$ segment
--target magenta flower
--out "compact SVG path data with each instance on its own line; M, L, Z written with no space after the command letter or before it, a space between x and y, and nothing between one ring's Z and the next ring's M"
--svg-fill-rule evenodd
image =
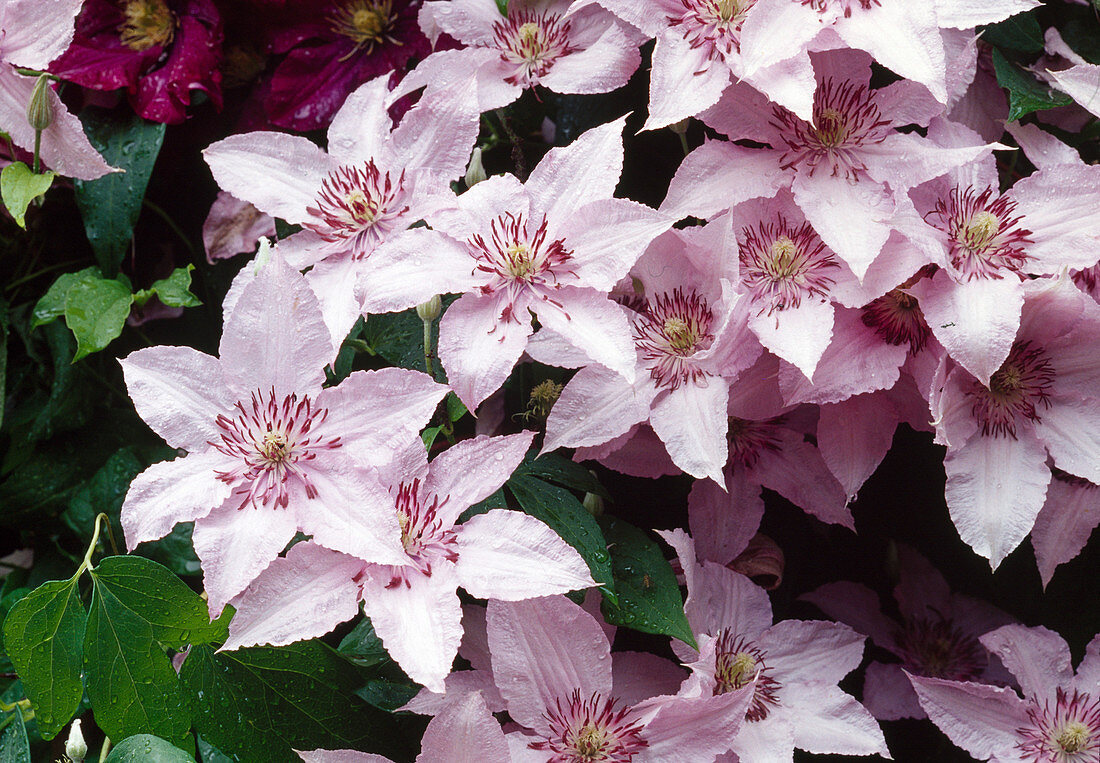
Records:
M328 129L328 153L303 137L270 132L255 132L232 136L209 146L203 153L219 185L236 197L254 204L260 211L305 228L280 243L280 251L295 268L313 267L306 277L317 294L335 342L341 342L361 312L354 291L356 277L381 242L399 235L436 206L437 189L463 173L477 132L477 113L460 109L454 101L424 99L395 126L386 109L392 97L384 77L378 77L351 94Z
M227 192L220 191L208 214L203 226L202 235L208 264L213 264L219 260L230 258L240 253L254 252L261 237L273 237L276 232L275 220L261 212L248 202L239 200Z
M726 693L707 696L681 694L644 697L621 682L613 666L620 658L631 659L631 653L611 655L609 640L596 619L564 597L556 596L521 602L488 602L487 627L493 674L510 716L525 730L508 733L509 745L518 759L551 763L577 760L646 762L710 760L729 749L743 722L755 687L752 677Z
M428 725L424 733L421 752L416 759L417 763L512 763L512 759L502 730L479 693L471 692L447 703L445 707ZM304 763L394 763L387 757L350 750L298 752Z
M868 636L876 645L899 657L900 663L871 662L867 667L862 702L877 719L884 720L925 717L905 673L954 680L1004 684L1009 679L999 661L991 659L978 639L986 633L1014 621L1010 615L980 600L950 591L942 575L922 556L908 546L898 546L899 580L893 592L902 619L894 621L882 612L877 594L862 584L841 582L827 584L800 598L814 604L829 616Z
M37 79L17 73L17 67L45 70L52 60L65 51L73 38L73 21L80 9L81 0L67 0L45 4L5 2L0 10L0 128L10 136L14 144L28 151L34 150L36 132L27 120L27 110ZM53 90L48 88L46 92L53 114L53 121L41 134L40 157L46 165L60 174L83 180L91 180L116 170L108 165L89 142L78 119L64 105Z
M379 467L379 479L388 487L391 516L400 526L401 558L376 565L369 555L334 552L311 543L296 544L283 559L276 560L234 603L237 610L225 649L264 643L280 645L326 633L339 623L356 615L360 600L384 646L410 677L436 692L442 692L462 635L460 604L456 589L460 586L477 598L518 600L596 586L582 557L541 521L517 511L495 509L456 524L461 513L499 488L520 463L534 435L530 432L502 437L480 437L454 445L429 463L420 437L411 438L399 449L391 464ZM365 525L349 533L370 536L375 530Z
M202 90L219 109L222 102L220 65L222 54L222 21L213 0L127 0L119 4L104 0L88 0L78 19L74 44L49 68L52 72L66 79L95 90L127 89L132 107L143 117L157 122L179 123L184 121L192 90Z
M354 373L337 386L323 389L324 368L336 355L316 299L305 280L275 256L242 291L225 323L218 359L186 347L154 347L134 352L122 361L128 390L140 415L170 446L188 451L184 457L150 466L132 482L123 505L121 518L128 548L164 536L179 522L194 521L193 542L202 565L211 611L215 615L277 557L298 531L311 535L316 543L375 561L402 565L405 557L399 527L386 491L365 471L390 459L395 443L416 435L447 390L424 374L398 369Z
M684 687L702 697L716 696L754 685L743 728L729 743L741 761L791 760L795 747L812 753L877 754L889 756L880 728L867 710L837 687L837 683L861 663L864 638L845 625L823 621L786 620L773 624L770 601L765 591L740 574L713 562L697 563L692 539L680 529L661 534L677 551L689 591L684 610L700 648L698 652L676 641L671 646L693 672Z
M812 55L817 85L810 120L776 105L743 82L730 86L716 105L699 116L705 122L734 141L745 139L766 144L768 148L749 148L733 143L710 141L693 151L679 167L660 210L676 217L691 215L707 218L749 199L770 197L788 187L806 219L823 241L862 280L896 229L905 234L923 225L904 191L992 151L977 138L965 145L942 147L914 133L899 132L898 128L914 123L925 125L943 108L922 89L904 81L874 90L869 88L871 57L859 51L837 50Z
M945 461L947 505L961 537L996 568L1030 530L1045 500L1051 478L1048 457L1057 468L1094 483L1100 482L1100 464L1095 457L1100 439L1100 405L1096 396L1100 385L1100 356L1094 351L1100 341L1100 306L1065 278L1032 280L1023 284L1024 294L1021 324L1003 364L991 375L987 386L947 357L940 365L932 392L931 409L937 428L937 441L949 445Z
M1023 698L1013 690L979 683L909 675L910 680L928 717L957 745L978 759L1030 763L1087 763L1100 754L1100 637L1091 641L1075 675L1068 646L1059 635L1043 627L1006 625L980 638L984 646L999 657L1007 669L1018 679Z
M365 313L404 310L440 293L465 293L445 313L440 323L439 354L453 389L471 411L503 384L522 354L533 331L532 313L543 327L588 358L625 377L634 378L634 352L626 313L607 296L655 237L671 227L672 220L637 202L612 197L623 167L622 133L625 117L586 132L571 144L550 150L523 185L512 175L490 177L427 216L433 229L416 229L383 247L361 270L359 288Z
M264 109L271 124L300 131L326 128L351 92L369 80L395 72L403 72L409 60L422 58L430 52L430 45L416 24L420 0L325 0L300 4L298 24L274 31L270 49L276 55L287 54L276 66L264 97Z
M455 88L463 89L472 81L476 83L476 101L479 112L500 108L516 100L524 90L540 85L556 93L581 94L606 93L625 85L641 61L638 46L641 40L635 31L598 6L571 0L533 0L509 5L507 15L501 15L495 3L484 0L428 0L420 13L420 25L434 45L443 32L463 45L462 49L437 51L420 63L401 87L403 93L427 85L430 92Z

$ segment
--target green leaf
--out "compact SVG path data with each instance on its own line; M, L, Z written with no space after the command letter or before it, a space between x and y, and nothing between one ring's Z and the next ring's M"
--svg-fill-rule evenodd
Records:
M604 516L600 522L610 552L617 602L604 600L602 610L608 623L623 626L643 632L674 637L693 647L697 646L683 609L684 603L673 571L657 543L640 529L613 517Z
M4 621L3 632L5 649L23 682L27 697L31 700L40 733L44 739L51 739L67 724L80 704L83 692L81 677L82 643L85 631L86 614L78 594L77 580L51 581L40 586L13 606Z
M125 116L99 108L85 108L81 114L85 131L92 144L110 165L121 168L124 172L109 174L92 181L74 180L76 202L83 218L86 234L104 274L113 276L124 258L139 215L149 178L163 141L166 125L147 121L130 112Z
M6 207L21 228L25 228L25 214L28 207L33 200L43 195L51 186L56 173L49 171L36 175L26 164L17 161L5 167L0 173L0 194Z
M1059 30L1064 41L1071 49L1092 64L1100 64L1100 26L1094 13L1084 8L1078 9L1065 9L1076 16L1063 23Z
M127 555L107 557L100 561L92 573L97 588L115 602L148 624L152 638L167 647L178 650L192 644L206 644L225 641L227 637L227 624L224 615L212 624L209 620L208 608L203 599L164 566L145 558Z
M1006 121L1014 121L1029 113L1071 104L1073 99L1041 82L1017 64L1006 58L1000 50L994 49L992 55L996 75L999 84L1008 91L1009 111Z
M517 474L528 474L578 491L595 494L610 500L610 495L590 471L580 464L555 453L549 453L526 461L517 468ZM532 451L529 456L538 451Z
M508 10L508 0L496 0L496 4L501 14L507 16Z
M97 725L110 737L120 739L136 734L156 734L181 747L187 745L190 725L186 706L175 671L165 650L155 639L155 634L173 635L174 628L159 621L156 627L129 606L134 603L129 595L124 603L115 593L126 589L111 573L118 577L117 563L107 564L113 559L138 559L134 557L108 557L92 572L93 590L84 643L84 660L87 695L92 704ZM98 570L105 565L107 569L101 574Z
M351 661L363 667L371 667L392 661L377 635L369 618L365 617L340 641L338 652Z
M454 393L448 393L445 399L446 407L450 421L453 423L459 420L468 413L468 409Z
M4 717L0 723L6 724L0 736L0 763L28 763L32 761L26 727L22 715L22 711L17 709Z
M1036 54L1044 51L1044 38L1043 31L1036 17L1035 11L1018 14L1002 22L984 27L981 37L982 41L1000 49L1029 54Z
M121 334L126 319L129 314L133 296L129 288L118 280L99 279L99 280L75 284L68 292L65 304L65 322L77 339L77 349L72 362L78 361L86 355L105 349L110 342Z
M574 495L565 489L524 474L517 474L507 481L506 486L524 512L542 520L580 554L588 565L594 580L600 584L605 597L614 599L617 593L613 582L611 562L603 534L597 522Z
M391 722L387 714L373 708L354 693L363 684L354 666L316 639L281 647L256 647L216 653L208 646L193 647L182 667L180 677L191 701L195 730L224 753L238 759L290 763L300 762L293 749L364 749L398 759L413 757L415 742L388 731Z
M32 327L37 327L50 322L64 315L67 296L70 289L76 284L101 280L102 278L98 268L93 266L74 273L67 273L60 276L51 286L47 292L38 302L32 312Z
M134 295L134 302L141 306L155 294L163 304L170 307L194 307L202 304L200 300L193 294L189 290L192 280L191 273L194 269L193 265L189 264L184 268L175 268L167 278L159 280L153 283L150 288L141 290Z
M167 741L151 734L138 734L126 738L116 745L105 759L104 763L194 763L193 757Z

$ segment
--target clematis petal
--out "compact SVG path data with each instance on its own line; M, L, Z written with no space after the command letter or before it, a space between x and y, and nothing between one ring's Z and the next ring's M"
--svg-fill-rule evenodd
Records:
M656 391L652 384L640 380L632 386L620 375L595 364L580 370L565 387L550 413L542 452L549 452L560 447L582 447L602 444L628 432L632 426L649 419L651 402Z
M542 521L518 511L497 509L473 517L460 527L458 537L459 558L455 565L460 585L477 598L512 601L569 592L595 586L587 565L576 550L568 544Z
M650 86L649 114L643 130L654 130L696 115L717 103L724 89L731 83L730 68L722 61L709 58L704 47L693 47L677 29L666 29L659 35L654 49Z
M824 301L805 301L798 306L777 311L771 314L761 313L749 317L748 324L764 347L796 367L809 379L813 378L818 362L828 346L832 337L834 310L831 303Z
M650 420L652 427L665 445L669 455L675 464L689 474L699 478L709 478L720 484L724 484L721 473L728 456L726 411L729 393L729 383L718 377L709 377L704 380L705 386L694 382L688 382L656 399L653 405Z
M25 68L44 70L69 47L74 35L74 22L82 7L83 0L6 0L2 11L3 45L3 60Z
M636 352L626 310L593 288L568 286L548 291L550 299L557 301L558 305L533 301L532 309L545 329L560 335L595 362L620 374L629 382L634 382Z
M135 351L120 361L130 397L143 420L172 447L193 450L205 449L206 443L219 440L219 429L215 422L217 416L229 410L236 401L224 384L220 360L188 347L157 346Z
M566 220L588 203L612 197L622 171L624 152L622 135L626 118L622 117L584 133L567 146L552 148L531 173L524 187L531 198L532 212L541 212L550 220Z
M1076 557L1085 546L1094 528L1100 524L1100 487L1090 484L1074 484L1055 477L1048 490L1047 499L1033 526L1031 539L1044 588L1050 582L1058 566Z
M1028 627L1016 624L1009 624L983 635L979 639L984 646L999 657L1004 666L1014 675L1025 695L1038 700L1040 704L1055 698L1056 691L1069 685L1073 678L1073 672L1069 647L1060 635L1042 626Z
M586 94L607 93L626 85L642 61L638 47L617 23L612 23L596 41L584 48L560 57L546 75L540 78L540 84L557 93L570 94Z
M363 313L370 314L402 311L427 301L436 295L471 291L478 283L473 273L473 261L465 247L441 232L425 228L414 228L388 239L372 252L368 266L361 269L356 286Z
M449 528L467 508L486 498L502 486L520 464L532 443L535 433L530 430L511 435L494 437L484 435L462 441L447 449L431 462L428 475L424 482L425 493L442 499L437 516L443 527Z
M978 758L987 759L993 756L1004 757L1010 760L1016 755L1019 737L1016 730L1028 724L1027 705L1012 689L965 682L960 682L909 675L921 705L932 721L957 745Z
M154 464L141 473L132 481L121 509L121 522L125 535L128 550L133 550L139 543L164 537L177 523L200 519L225 502L230 494L230 486L216 477L216 470L225 466L225 458L217 451L194 452L182 458Z
M327 634L338 624L357 616L359 609L359 586L354 579L364 566L362 560L323 548L312 543L305 542L294 545L283 558L277 558L240 594L231 602L236 610L231 622L229 638L220 650L230 651L243 647L264 644L279 646Z
M473 692L447 704L443 710L427 725L422 740L422 750L415 763L436 763L440 761L451 763L510 763L509 749L500 725L492 715L480 692Z

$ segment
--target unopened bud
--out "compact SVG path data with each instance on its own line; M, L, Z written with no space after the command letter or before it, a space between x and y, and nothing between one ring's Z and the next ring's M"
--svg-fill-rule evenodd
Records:
M442 311L441 299L439 295L435 295L426 302L417 305L416 311L421 320L425 322L430 322L438 318Z
M478 183L487 179L487 174L482 162L482 149L479 147L474 147L469 164L464 177L464 181L467 188L471 188Z
M29 124L37 131L45 130L51 125L54 119L53 105L50 99L50 77L46 74L41 74L38 79L32 92L26 113Z
M65 743L65 754L72 763L82 763L87 755L88 747L83 737L80 727L80 718L72 721L69 735Z
M767 536L757 533L749 542L744 550L727 567L746 576L767 590L774 590L781 584L785 566L784 554L776 542Z
M669 129L677 135L684 135L686 134L690 124L690 117L689 117L669 125Z
M582 503L584 507L592 516L597 517L601 516L604 512L604 499L599 495L592 493L585 493Z

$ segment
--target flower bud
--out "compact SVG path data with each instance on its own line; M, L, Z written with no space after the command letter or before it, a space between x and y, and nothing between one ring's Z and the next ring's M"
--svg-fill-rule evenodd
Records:
M87 755L88 747L83 737L80 727L80 719L75 719L72 722L69 734L65 744L65 755L74 763L82 763Z
M416 311L421 320L425 322L430 322L438 318L441 313L441 299L439 295L435 295L426 302L417 305Z
M29 124L37 131L45 130L51 125L54 119L53 105L50 99L50 77L46 74L41 74L38 79L33 90L27 109L26 114Z
M669 129L674 133L678 135L686 135L690 122L690 117L689 117L669 125Z
M466 172L464 178L465 185L469 188L487 179L487 175L482 162L482 149L479 147L474 147L469 164Z
M586 492L583 499L582 503L584 507L592 516L597 517L601 516L604 512L604 499L600 496L596 494Z
M749 542L744 550L732 561L727 566L731 569L748 577L767 590L775 590L782 581L785 564L784 554L776 542L767 536L757 533Z

